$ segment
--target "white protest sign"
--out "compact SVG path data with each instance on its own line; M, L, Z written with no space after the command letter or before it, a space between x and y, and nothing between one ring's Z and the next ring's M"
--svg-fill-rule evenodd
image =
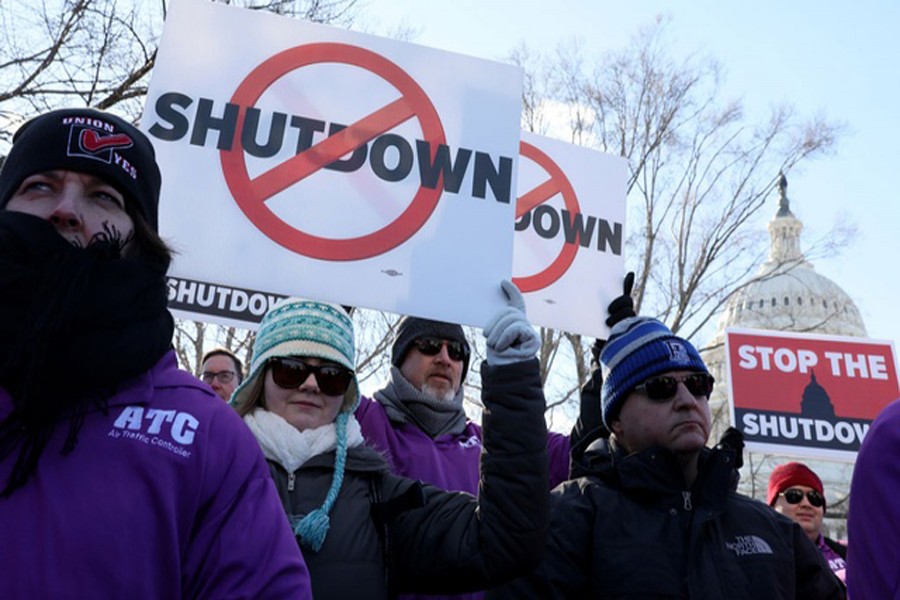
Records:
M625 159L529 133L523 131L520 152L513 271L514 281L523 292L530 321L534 324L605 339L608 335L606 308L611 301L622 294L624 259L627 164Z
M154 141L163 178L159 228L179 253L171 271L170 298L185 313L217 316L219 320L256 321L272 298L294 295L481 326L505 302L498 282L511 276L515 189L522 77L520 68L269 14L198 0L172 0L140 126Z

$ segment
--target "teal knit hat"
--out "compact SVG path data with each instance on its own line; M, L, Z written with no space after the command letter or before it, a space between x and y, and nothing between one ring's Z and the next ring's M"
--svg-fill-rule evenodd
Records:
M342 485L347 453L347 423L359 402L359 387L355 373L355 348L352 322L346 311L341 306L324 303L290 298L283 301L263 317L255 340L249 375L232 395L231 404L237 408L254 400L250 396L259 388L269 358L294 356L313 357L334 362L354 372L353 378L344 397L341 410L335 420L336 442L336 454L333 480L322 506L301 517L290 516L293 531L304 546L318 552L323 545L330 523L329 515Z
M352 321L345 310L337 305L294 298L284 300L264 316L257 332L253 348L249 374L242 384L235 390L230 401L233 406L240 406L249 400L248 396L256 389L257 382L264 374L267 361L271 358L297 356L313 357L334 362L355 372L355 345ZM345 394L341 412L353 412L359 401L359 386L355 374Z

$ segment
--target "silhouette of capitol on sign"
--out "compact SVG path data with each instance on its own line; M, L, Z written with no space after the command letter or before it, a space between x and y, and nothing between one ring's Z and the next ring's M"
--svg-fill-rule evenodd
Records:
M810 373L810 382L804 390L802 400L800 406L802 416L814 419L831 420L835 420L835 413L833 405L825 388L818 383L814 372Z

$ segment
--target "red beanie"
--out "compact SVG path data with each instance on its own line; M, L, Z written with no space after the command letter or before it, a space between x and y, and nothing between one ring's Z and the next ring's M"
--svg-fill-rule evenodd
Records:
M822 483L819 477L811 470L803 464L798 462L791 462L776 467L772 472L769 479L767 496L769 505L773 506L779 494L785 490L794 486L800 485L808 487L818 491L824 497L824 492Z

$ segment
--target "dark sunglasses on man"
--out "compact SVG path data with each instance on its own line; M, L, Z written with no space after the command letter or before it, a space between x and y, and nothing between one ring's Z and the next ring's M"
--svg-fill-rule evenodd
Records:
M298 358L288 357L275 357L269 359L267 364L275 384L284 389L296 389L307 380L310 374L314 374L318 388L323 393L330 396L340 396L346 392L353 378L353 372L339 365L331 364L311 365Z
M650 378L634 388L644 393L650 400L661 402L671 400L676 395L679 382L684 383L689 392L696 397L704 396L708 398L712 394L714 383L714 377L708 373L698 372L681 377L665 376L658 376Z
M423 354L427 356L434 356L438 354L443 346L446 345L449 358L455 361L463 361L468 355L468 347L464 344L458 341L452 340L445 340L434 337L426 336L415 339L413 345Z
M779 496L783 496L788 504L799 504L802 500L804 496L804 491L797 488L790 488L780 493ZM825 506L825 499L817 490L810 490L805 493L806 497L811 505L818 508Z

